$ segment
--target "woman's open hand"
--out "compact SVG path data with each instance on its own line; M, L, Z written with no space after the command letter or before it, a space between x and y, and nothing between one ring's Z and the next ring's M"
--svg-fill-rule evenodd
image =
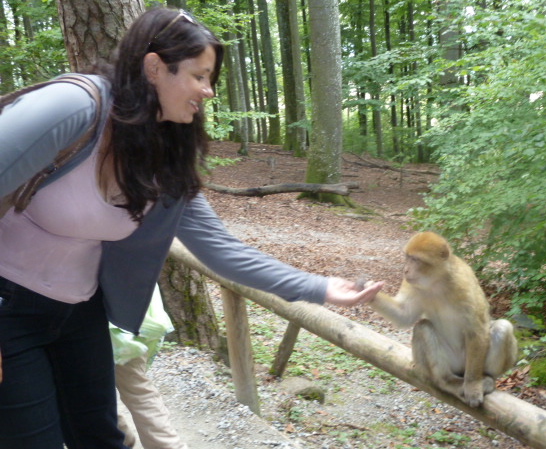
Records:
M329 279L326 294L326 303L332 304L337 306L350 307L354 306L360 303L367 303L373 300L376 294L380 291L384 284L384 282L378 282L370 281L365 284L363 289L358 288L355 282L349 281L341 278L331 277Z

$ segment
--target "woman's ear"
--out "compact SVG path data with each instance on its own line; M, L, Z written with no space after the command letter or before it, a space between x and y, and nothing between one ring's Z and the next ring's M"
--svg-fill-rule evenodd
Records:
M153 85L155 84L159 71L159 65L161 61L160 57L155 53L147 53L144 58L144 72L148 81Z

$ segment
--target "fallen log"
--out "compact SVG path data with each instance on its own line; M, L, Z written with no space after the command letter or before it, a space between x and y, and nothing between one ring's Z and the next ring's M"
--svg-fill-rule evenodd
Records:
M205 183L205 187L220 193L224 193L239 196L255 196L262 197L268 195L283 193L299 192L322 193L327 193L336 194L344 196L348 196L350 191L359 187L358 183L354 182L352 183L326 184L312 183L287 183L246 188L233 188L212 183Z

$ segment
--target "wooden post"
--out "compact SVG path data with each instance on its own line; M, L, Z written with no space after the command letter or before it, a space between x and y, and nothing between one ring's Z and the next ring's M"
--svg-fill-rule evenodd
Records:
M490 426L503 432L536 449L546 449L546 410L519 399L507 393L497 390L485 396L483 406L476 408L470 407L453 396L436 389L427 378L421 376L414 370L410 348L381 334L374 332L365 326L331 311L319 305L305 302L289 303L274 295L265 293L224 279L203 265L182 245L178 242L171 247L171 253L183 262L240 295L250 299L280 316L357 356L453 406L458 408Z
M289 322L281 343L278 350L274 361L270 370L270 374L277 376L282 376L286 368L287 363L293 351L301 327L290 322Z
M241 296L222 286L221 291L227 334L229 361L237 400L243 404L248 406L253 413L260 415L259 397L257 390L252 349L251 344L247 313L245 301Z

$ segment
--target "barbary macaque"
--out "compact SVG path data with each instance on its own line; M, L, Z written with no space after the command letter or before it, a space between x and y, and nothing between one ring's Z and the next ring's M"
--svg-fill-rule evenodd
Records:
M395 298L380 292L370 303L371 307L388 320L400 327L409 327L413 325L412 350L415 367L428 377L440 389L454 395L472 407L477 407L483 403L484 395L495 390L495 379L515 364L517 356L517 343L511 323L506 319L491 320L488 302L472 269L461 259L452 253L449 243L442 237L432 232L423 232L413 236L404 248L405 255L404 278Z

